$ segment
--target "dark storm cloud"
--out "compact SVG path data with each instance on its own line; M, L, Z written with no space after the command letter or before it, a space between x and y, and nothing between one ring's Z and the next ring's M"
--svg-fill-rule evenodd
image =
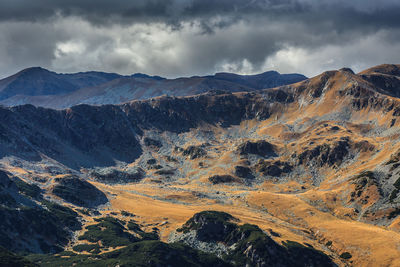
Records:
M211 26L222 27L234 22L239 19L251 19L253 15L281 20L291 19L315 25L315 21L334 22L343 28L351 27L355 25L376 24L381 25L396 25L400 23L397 18L399 5L394 1L384 1L377 5L370 1L350 1L351 3L343 1L273 0L254 0L250 1L238 0L157 0L137 1L115 0L64 0L60 1L54 0L2 0L0 4L0 20L27 21L39 21L51 19L58 15L63 16L78 16L96 24L147 22L160 22L178 24L184 21L201 20L205 26L210 26L210 18L218 16L226 18L224 22L217 23ZM355 24L349 22L356 22Z
M60 1L54 0L1 0L0 5L0 20L29 21L39 21L51 19L58 15L65 16L78 16L96 24L150 22L164 22L173 24L196 19L202 20L206 25L208 19L216 16L229 17L225 22L212 26L223 26L233 22L238 19L249 19L253 16L267 17L279 20L299 20L303 23L316 26L322 23L335 23L340 30L356 27L366 26L380 27L384 26L391 27L396 27L400 25L399 14L400 2L391 0L382 1L360 0L351 1L303 0L220 0L161 0L134 1L118 0L64 0Z
M272 68L287 72L299 72L312 75L329 68L347 66L361 68L389 60L400 61L398 43L400 39L400 1L394 0L379 1L363 0L252 0L149 0L145 1L107 0L62 0L1 0L0 5L0 76L7 75L27 66L38 65L59 71L75 71L93 69L125 73L140 72L170 76L190 75L211 73L216 71L257 72Z

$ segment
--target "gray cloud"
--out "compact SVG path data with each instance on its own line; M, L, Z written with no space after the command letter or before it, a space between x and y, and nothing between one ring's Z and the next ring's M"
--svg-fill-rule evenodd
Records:
M380 1L360 0L349 1L339 0L255 0L251 1L235 0L151 0L147 1L103 0L92 1L84 0L40 0L36 1L20 0L2 0L0 4L0 76L4 77L26 67L39 65L56 71L72 72L92 69L125 73L141 72L172 77L186 75L199 75L222 71L253 73L273 68L285 72L297 72L313 75L327 69L349 66L358 70L375 64L400 62L398 43L400 39L400 2L393 0Z

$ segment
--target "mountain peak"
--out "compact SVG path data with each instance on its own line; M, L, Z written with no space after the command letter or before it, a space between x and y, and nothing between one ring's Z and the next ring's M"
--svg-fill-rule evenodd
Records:
M53 72L52 72L46 69L39 66L34 66L36 67L30 67L22 70L15 75L25 74L27 73L30 74L47 73L55 73Z
M119 75L110 73L92 72L65 74L61 74L53 72L41 67L36 66L27 68L15 74L0 81L0 100L21 96L38 96L61 95L70 93L80 88L95 86L101 83L104 83L121 76Z
M355 74L353 70L351 68L345 67L343 68L342 68L338 71L346 72L351 74Z

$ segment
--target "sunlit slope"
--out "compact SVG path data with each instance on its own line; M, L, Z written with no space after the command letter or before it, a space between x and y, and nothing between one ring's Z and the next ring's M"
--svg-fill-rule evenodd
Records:
M232 93L216 92L187 97L161 97L146 101L134 101L122 105L94 107L83 105L60 111L23 106L0 110L1 130L1 167L27 182L36 184L43 190L46 197L73 208L82 216L85 227L94 223L94 219L106 215L113 216L126 221L131 219L123 214L128 211L148 231L157 228L163 241L168 241L178 228L196 213L205 210L225 211L240 219L241 223L256 224L278 242L290 240L311 246L331 256L339 266L398 266L399 262L400 166L399 120L400 112L400 100L397 96L398 65L382 65L357 74L348 69L327 72L296 84L255 92ZM102 196L84 182L65 182L80 179L93 185L107 196L108 202L89 203L84 199L71 199L69 193L75 190L73 185L79 185L78 190ZM66 249L85 241L72 239ZM383 76L386 85L381 87L381 81L370 75ZM63 194L55 194L56 188L63 188Z

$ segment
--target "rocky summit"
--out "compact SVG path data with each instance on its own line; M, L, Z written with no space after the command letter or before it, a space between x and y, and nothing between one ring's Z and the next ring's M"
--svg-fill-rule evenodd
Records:
M400 65L384 64L355 74L350 68L328 71L308 79L297 76L284 77L274 72L248 76L220 73L213 76L184 78L173 80L139 74L128 76L91 72L68 76L37 69L26 71L0 82L1 102L25 98L27 105L0 106L0 265L9 266L350 266L399 266L400 214ZM129 97L105 103L99 95L109 95L111 88L129 88ZM135 95L139 88L152 88L151 97ZM29 98L18 96L21 83L28 90ZM45 99L50 104L41 106L36 104ZM64 83L63 91L56 87Z

